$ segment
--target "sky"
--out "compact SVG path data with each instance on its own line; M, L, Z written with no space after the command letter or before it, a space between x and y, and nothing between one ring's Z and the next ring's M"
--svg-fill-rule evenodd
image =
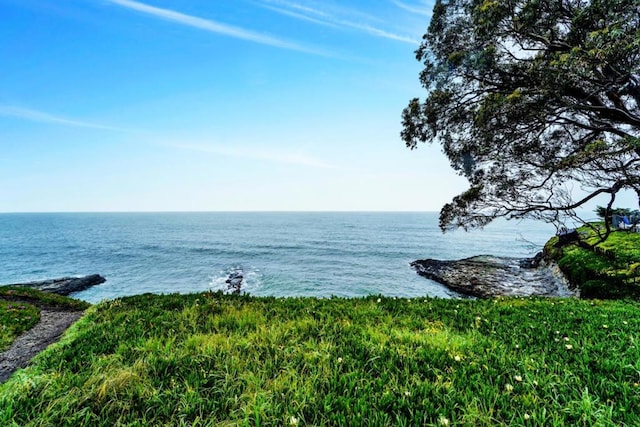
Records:
M429 22L434 0L0 0L0 208L1 212L158 211L435 211L467 187L465 180L453 173L438 145L424 145L411 152L400 139L402 110L412 98L426 95L417 78L421 68L414 54Z
M400 139L402 110L411 98L424 95L417 78L421 68L413 55L429 22L433 1L409 0L199 0L0 0L0 142L0 212L99 211L238 211L251 210L318 211L352 210L413 211L436 210L465 187L465 181L453 173L438 146L426 146L411 152Z

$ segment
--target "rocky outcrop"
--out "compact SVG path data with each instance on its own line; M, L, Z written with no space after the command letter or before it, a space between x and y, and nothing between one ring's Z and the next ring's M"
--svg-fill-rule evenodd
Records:
M104 283L106 279L100 275L96 274L80 277L70 277L23 283L9 285L12 286L20 286L33 288L45 292L53 293L66 296L72 293L81 291L90 288L90 287Z
M244 277L241 271L232 271L229 275L225 282L227 285L227 290L234 294L240 294L243 281Z
M522 259L490 256L484 255L453 261L446 261L431 259L414 261L411 265L419 274L437 282L458 293L469 296L484 298L503 296L572 296L576 293L570 289L566 280L560 271L552 264L540 259Z

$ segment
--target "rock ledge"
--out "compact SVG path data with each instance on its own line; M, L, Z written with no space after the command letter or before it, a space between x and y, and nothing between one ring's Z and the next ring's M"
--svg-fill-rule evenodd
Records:
M533 260L484 255L453 261L446 261L431 259L417 260L410 264L420 275L437 282L458 293L468 296L483 298L488 298L500 296L555 296L560 297L575 296L576 292L570 289L567 281L557 267L538 258Z
M81 291L93 286L106 282L105 278L98 274L94 274L82 277L67 277L63 278L29 282L9 285L10 286L30 287L42 291L67 296L72 293Z

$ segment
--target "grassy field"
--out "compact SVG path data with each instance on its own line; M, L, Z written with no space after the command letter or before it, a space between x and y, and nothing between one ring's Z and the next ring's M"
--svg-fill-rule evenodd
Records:
M17 373L0 388L0 425L35 426L159 426L270 426L305 425L490 426L500 425L571 426L640 426L640 305L631 301L594 301L570 299L512 299L478 300L401 299L374 297L359 299L276 299L206 293L193 295L139 296L108 301L91 307L58 344L39 355L32 366Z

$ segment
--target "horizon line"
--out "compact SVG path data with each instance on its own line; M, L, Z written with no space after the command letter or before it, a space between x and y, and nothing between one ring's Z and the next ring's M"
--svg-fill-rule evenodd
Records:
M133 210L129 211L121 210L107 211L97 210L93 211L89 210L83 211L67 211L59 210L57 211L1 211L0 215L21 214L157 214L180 213L438 213L438 210Z

